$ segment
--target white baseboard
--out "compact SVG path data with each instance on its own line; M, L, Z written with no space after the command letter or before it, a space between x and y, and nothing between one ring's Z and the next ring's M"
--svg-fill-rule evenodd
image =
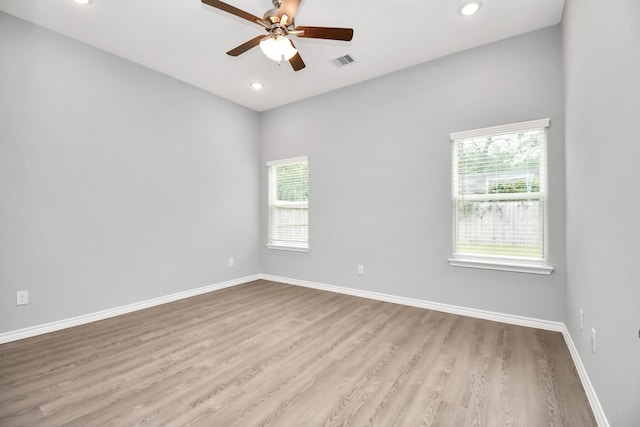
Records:
M559 332L563 334L586 394L598 423L599 427L611 427L607 419L569 332L564 323L470 308L415 299L337 286L302 280L263 274L258 274L176 293L169 295L97 312L10 332L0 333L0 344L35 336L84 324L183 299L261 279L321 290L393 303L488 320L510 324Z
M374 292L336 286L301 280L262 274L260 278L267 280L344 294L382 301L460 315L511 324L559 332L564 330L564 323L489 311L476 309L409 298Z
M476 309L409 298L330 285L302 280L262 274L261 279L338 293L421 308L505 323L509 324L559 332L563 334L589 402L599 427L611 427L607 419L573 341L569 332L564 323Z
M0 334L0 344L18 340L64 329L100 320L163 304L218 290L238 285L260 279L261 275L258 274L241 278L210 285L147 300L88 314L13 331Z
M590 404L599 427L610 427L610 425L593 387L575 344L566 326L565 325L562 332L572 357L575 366Z

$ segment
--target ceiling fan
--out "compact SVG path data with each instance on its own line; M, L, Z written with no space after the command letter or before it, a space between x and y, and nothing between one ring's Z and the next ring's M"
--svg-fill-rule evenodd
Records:
M350 41L353 36L353 29L345 28L296 26L294 19L295 14L302 0L272 0L274 8L267 11L262 19L256 16L218 0L201 0L201 2L257 24L267 31L268 35L260 35L246 42L227 52L231 56L238 56L259 44L264 53L271 59L280 62L287 59L296 72L306 67L292 40L286 36L294 35L298 37Z

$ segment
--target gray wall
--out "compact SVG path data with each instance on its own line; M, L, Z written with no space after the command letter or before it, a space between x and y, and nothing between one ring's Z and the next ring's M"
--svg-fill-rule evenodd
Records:
M561 29L556 26L440 59L333 92L263 113L261 189L262 206L267 205L266 161L309 154L310 176L310 253L299 253L262 249L262 273L419 299L558 321L564 320L565 288L564 98ZM555 270L550 276L450 267L446 261L451 253L451 150L448 134L452 132L547 117L551 119L549 134L549 211L550 257ZM266 213L263 209L261 240L266 241ZM356 264L364 264L365 275L357 275Z
M17 19L0 12L0 333L102 310L236 278L259 273L258 138L259 114L160 74ZM16 290L29 290L30 304L16 307ZM235 257L236 268L227 267L227 257Z
M613 4L596 0L570 1L566 4L563 28L566 73L567 241L568 265L566 323L611 425L618 427L640 425L640 342L638 335L640 320L640 198L638 190L640 178L640 3L636 0L619 0ZM590 348L590 328L596 328L597 346L595 355ZM585 330L579 330L579 309L585 311Z

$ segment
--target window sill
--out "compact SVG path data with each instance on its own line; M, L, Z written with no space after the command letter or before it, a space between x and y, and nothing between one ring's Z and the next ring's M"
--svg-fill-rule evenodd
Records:
M266 248L275 250L279 250L299 252L309 252L309 246L307 245L286 245L274 243L270 243L265 245Z
M550 275L553 270L553 267L545 264L533 262L530 263L525 261L520 262L500 259L495 260L491 259L459 258L448 258L449 265L459 267L486 269L504 271L527 273L533 274Z

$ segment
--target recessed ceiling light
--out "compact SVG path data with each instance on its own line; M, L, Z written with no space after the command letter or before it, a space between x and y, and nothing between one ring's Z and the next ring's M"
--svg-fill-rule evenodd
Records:
M476 2L469 2L471 3L467 3L461 7L460 12L462 15L467 16L474 14L478 11L480 7L480 3Z
M260 90L265 86L262 83L258 82L252 82L250 85L252 89L256 90Z
M90 3L90 0L74 0L76 3L85 5Z

